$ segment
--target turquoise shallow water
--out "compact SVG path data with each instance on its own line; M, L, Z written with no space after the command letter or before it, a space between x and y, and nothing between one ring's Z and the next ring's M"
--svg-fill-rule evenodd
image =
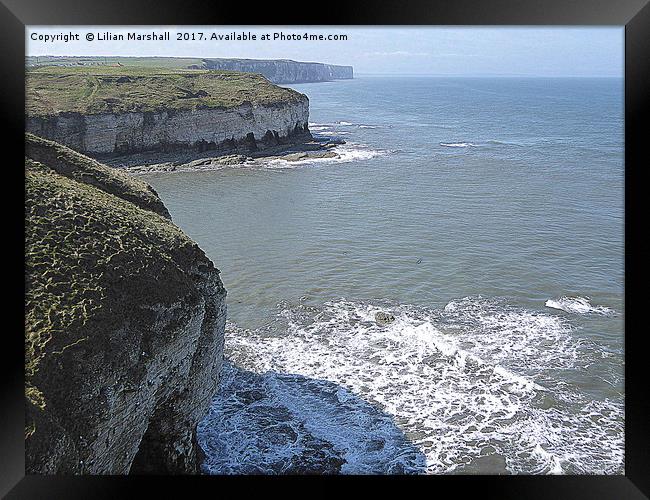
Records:
M228 293L227 365L221 391L201 428L202 444L209 451L206 472L287 472L298 463L328 464L343 462L342 472L623 473L623 186L623 81L618 79L469 79L361 77L355 80L293 86L310 97L310 127L314 136L343 138L342 159L295 163L271 162L261 168L229 168L207 172L151 174L144 177L160 194L177 224L193 237L220 268ZM392 313L397 321L381 328L372 319L379 310Z

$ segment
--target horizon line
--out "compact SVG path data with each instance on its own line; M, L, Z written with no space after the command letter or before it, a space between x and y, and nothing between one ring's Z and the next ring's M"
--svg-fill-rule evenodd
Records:
M327 63L312 61L300 61L292 59L278 58L261 59L255 58L230 57L218 56L214 57L196 56L185 56L137 55L64 55L42 54L37 55L25 54L25 58L32 57L75 58L149 58L176 59L234 59L264 61L289 61L299 63L323 64L333 66L353 67L354 76L421 77L438 77L442 78L446 77L485 78L616 78L621 79L625 77L624 73L620 75L573 75L569 74L561 75L527 74L505 73L473 73L468 74L458 73L389 73L357 72L353 64ZM26 68L31 67L26 64Z
M372 77L377 76L414 77L438 77L443 78L447 77L482 78L611 78L624 79L624 75L558 75L530 74L452 74L430 73L355 73L355 78L358 76L368 76Z

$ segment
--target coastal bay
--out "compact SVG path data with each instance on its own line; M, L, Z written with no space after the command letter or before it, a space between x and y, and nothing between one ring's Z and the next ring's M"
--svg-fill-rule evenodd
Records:
M110 473L136 472L414 474L622 474L624 453L623 148L622 79L371 77L278 87L259 75L219 69L100 66L73 69L64 66L34 69L28 81L28 129L91 156L85 157L61 145L28 135L26 171L31 187L28 209L34 217L30 277L38 292L68 302L40 270L53 264L38 260L71 244L63 231L97 212L102 237L72 230L86 244L122 242L111 253L67 251L69 274L91 280L91 289L119 297L124 325L106 329L106 343L91 339L84 319L68 338L65 329L43 329L47 301L31 300L27 395L33 418L27 425L30 467L35 472ZM85 366L86 375L60 380L65 392L49 384L47 375L61 365L63 375ZM131 422L124 438L114 442L109 428ZM84 403L72 419L65 410L71 396ZM110 410L106 420L85 403L98 400ZM42 213L62 228L50 241ZM143 267L140 254L123 242L147 248ZM143 288L130 287L126 274L143 281ZM110 301L103 301L97 311L110 316ZM69 297L72 312L84 309L74 296ZM41 235L52 249L41 253Z
M175 219L222 267L229 305L223 384L206 419L199 425L199 440L207 455L204 473L280 472L293 470L287 448L296 438L298 449L333 449L313 459L326 471L342 460L341 473L540 473L617 474L623 471L623 182L622 79L510 79L359 77L354 80L293 87L310 98L310 131L315 138L346 140L335 148L340 157L291 162L276 160L217 170L145 174L140 177L156 188ZM282 416L275 427L268 427L268 410ZM396 318L385 326L376 322L378 312ZM243 450L259 450L245 457Z

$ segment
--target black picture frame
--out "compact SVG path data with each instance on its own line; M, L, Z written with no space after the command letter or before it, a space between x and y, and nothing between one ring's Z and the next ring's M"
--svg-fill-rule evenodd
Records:
M419 483L434 495L446 494L461 495L471 492L482 498L569 498L638 499L650 496L650 439L648 435L650 408L644 389L648 386L647 351L642 347L647 328L643 314L642 272L647 251L642 246L642 222L649 209L641 178L647 165L648 145L643 123L647 118L650 83L650 6L647 0L475 0L388 2L372 5L358 0L335 4L215 2L203 0L105 0L98 2L74 0L0 0L2 74L0 99L4 124L2 196L7 256L4 263L5 291L0 396L0 494L9 498L118 498L146 494L165 498L189 494L187 490L201 485L214 495L223 494L219 481L228 481L239 495L268 494L259 488L258 481L281 488L286 493L291 482L299 493L311 495L310 481L345 487L353 481L403 488ZM24 105L25 25L120 25L400 25L604 25L625 27L625 391L625 476L461 476L401 477L257 478L192 476L120 477L24 476L24 344L16 332L24 327L24 294L24 210L22 161L24 138Z

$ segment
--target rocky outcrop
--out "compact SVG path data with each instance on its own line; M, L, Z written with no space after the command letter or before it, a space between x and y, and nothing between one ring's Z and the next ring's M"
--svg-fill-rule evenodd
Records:
M381 311L375 314L375 320L378 325L383 326L387 325L395 321L395 317L392 314Z
M193 473L198 471L195 430L217 388L223 356L226 293L217 270L201 249L170 221L168 212L150 186L54 143L27 135L25 167L26 189L26 328L25 332L26 368L26 473L31 474L57 474Z
M182 70L106 67L44 67L28 71L26 75L26 130L35 135L58 142L83 153L95 156L131 154L141 152L164 152L184 150L214 150L222 152L253 151L271 146L302 141L311 137L308 130L309 102L308 97L291 89L279 87L258 74L201 70Z
M272 82L280 84L320 82L353 78L353 67L311 62L300 62L289 60L265 60L243 59L203 59L203 64L195 67L210 69L229 70L244 72L259 73Z
M281 102L271 105L246 103L236 107L223 109L211 108L184 110L173 110L112 114L86 114L75 112L66 112L48 116L27 116L27 131L42 137L61 143L78 151L93 155L130 153L146 151L168 151L182 149L213 150L227 151L236 150L246 151L260 149L309 137L308 125L309 105L307 97L303 96L296 102Z
M131 174L158 172L172 172L210 170L239 166L258 167L263 168L270 161L277 160L291 162L319 159L341 159L341 154L336 148L346 142L340 139L314 139L290 145L282 145L252 152L248 154L226 154L217 156L200 152L144 153L106 159L107 164L127 171Z

